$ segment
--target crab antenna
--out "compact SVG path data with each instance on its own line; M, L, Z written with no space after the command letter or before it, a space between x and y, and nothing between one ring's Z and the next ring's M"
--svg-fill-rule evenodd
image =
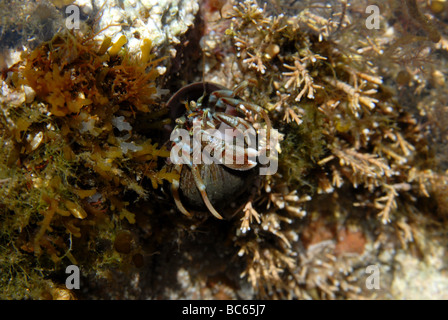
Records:
M205 55L203 51L202 54L203 61L202 70L202 75L203 91L203 95L205 98L206 92L206 84L204 80L205 76Z

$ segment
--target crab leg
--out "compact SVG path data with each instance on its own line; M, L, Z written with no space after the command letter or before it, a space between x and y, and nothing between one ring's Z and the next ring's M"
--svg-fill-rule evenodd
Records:
M225 144L225 138L217 137L211 135L206 131L202 131L202 135L206 137L206 140L213 150L218 153L225 156L221 158L219 163L229 168L236 170L245 171L253 168L258 164L254 159L258 154L257 150L253 148L230 144ZM232 160L229 164L224 160L227 160L226 155L228 151L232 156ZM243 157L242 163L238 163L238 159L242 159L240 158Z
M173 180L171 185L171 189L175 203L180 212L187 216L191 218L192 216L185 208L182 204L180 198L178 190L179 190L179 181L177 180ZM180 175L182 169L182 165L177 165L176 168Z
M263 118L267 125L269 130L272 128L270 120L266 111L258 105L240 100L235 98L221 97L220 100L221 100L225 103L235 107L240 110L243 111L240 106L242 105L243 106L253 112L260 114Z
M242 171L246 171L254 168L257 164L257 162L251 159L255 158L258 154L257 150L250 148L246 148L238 146L232 146L226 149L227 152L231 152L233 161L230 163L223 163L223 165L231 169ZM240 157L244 157L243 163L237 163L237 159L242 158Z
M253 127L246 121L244 119L240 118L220 112L216 112L214 115L214 118L222 122L223 122L231 127L236 128L242 132L245 132L243 131L248 130ZM243 127L245 128L243 130L242 126Z
M211 93L210 95L209 102L212 103L217 103L219 99L219 98L223 97L234 98L240 95L240 94L245 88L249 86L249 81L245 80L233 90L225 89L217 90ZM256 81L250 81L252 85L256 85ZM221 104L220 107L222 107Z
M225 109L225 106L220 103L219 100L223 97L230 98L234 98L235 96L235 94L233 90L223 89L224 90L218 90L211 93L209 97L209 104L214 105L215 105L220 108Z
M209 99L210 103L214 103L218 106L222 108L224 107L223 103L232 106L234 106L242 111L240 106L242 105L251 111L260 114L264 120L267 126L267 141L270 141L270 132L272 127L271 122L267 113L264 109L257 105L252 103L246 102L236 98L240 93L243 89L249 85L249 81L243 81L243 83L238 86L233 90L217 90L211 94Z
M207 208L215 217L219 219L223 219L223 218L215 209L208 198L206 191L206 187L200 175L199 168L195 165L191 165L190 168L197 187Z
M233 105L242 112L245 111L240 107L243 106L253 112L260 114L264 120L267 126L267 133L266 135L268 143L267 146L269 151L270 147L270 135L272 127L271 122L267 113L264 109L259 106L252 103L246 102L240 100L235 98L231 98L221 97L220 100L225 103L231 105Z
M240 84L236 87L235 87L233 91L234 91L235 96L239 96L240 94L244 89L250 85L255 86L257 85L257 81L253 79L254 80L245 80Z
M214 114L214 118L232 128L234 128L244 135L244 139L248 145L251 145L251 133L255 139L256 133L252 126L245 120L241 118L234 116L225 114L225 113L218 112ZM249 136L247 134L248 132Z

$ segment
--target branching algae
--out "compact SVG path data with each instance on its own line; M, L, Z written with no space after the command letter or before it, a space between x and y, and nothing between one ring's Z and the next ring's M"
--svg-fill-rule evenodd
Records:
M165 147L160 147L149 139L133 132L132 125L138 115L158 111L156 80L159 74L155 67L164 59L153 59L151 42L144 40L140 57L130 57L122 46L126 43L126 38L120 38L115 44L107 37L100 45L93 40L93 34L83 36L66 31L58 35L24 56L22 61L4 72L3 90L9 94L2 97L1 134L2 138L1 191L2 207L2 233L5 244L2 248L4 257L15 256L20 259L30 254L36 258L20 286L26 285L32 276L39 278L33 268L49 269L49 258L56 266L62 259L67 259L73 264L81 263L84 257L72 254L78 238L81 246L95 246L96 237L114 241L114 230L124 218L131 224L135 223L135 214L128 210L129 201L126 197L148 198L149 192L140 184L143 178L149 179L155 189L164 180L170 181L176 176L158 168L157 159L170 155ZM16 265L13 259L2 260L2 281L20 276L21 265ZM12 287L3 294L14 296L19 288ZM34 288L22 288L35 297ZM103 256L104 260L117 258ZM8 288L7 284L2 283L2 288Z

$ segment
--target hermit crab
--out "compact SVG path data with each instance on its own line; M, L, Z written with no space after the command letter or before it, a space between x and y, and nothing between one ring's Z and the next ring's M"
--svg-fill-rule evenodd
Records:
M167 104L174 127L171 133L171 151L170 158L171 164L179 174L179 180L174 180L171 185L172 196L179 211L186 215L191 216L190 212L185 207L181 198L193 206L205 208L218 219L224 219L214 206L230 202L247 189L255 175L254 169L258 166L257 157L261 151L269 151L269 143L259 144L254 144L262 119L267 133L265 141L269 141L269 135L271 131L271 123L266 111L258 105L244 101L239 97L249 82L244 82L232 90L210 82L198 82L183 87L173 95ZM207 148L214 160L203 158L197 161ZM243 142L235 145L234 138L242 137Z

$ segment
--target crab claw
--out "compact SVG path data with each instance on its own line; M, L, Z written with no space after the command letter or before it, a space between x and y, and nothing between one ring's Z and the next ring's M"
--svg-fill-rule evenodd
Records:
M256 160L258 153L257 149L250 148L246 148L242 146L238 145L229 145L231 146L226 146L225 153L224 161L223 165L231 169L242 171L249 170L253 168L258 164ZM231 161L227 161L229 152L232 156Z

